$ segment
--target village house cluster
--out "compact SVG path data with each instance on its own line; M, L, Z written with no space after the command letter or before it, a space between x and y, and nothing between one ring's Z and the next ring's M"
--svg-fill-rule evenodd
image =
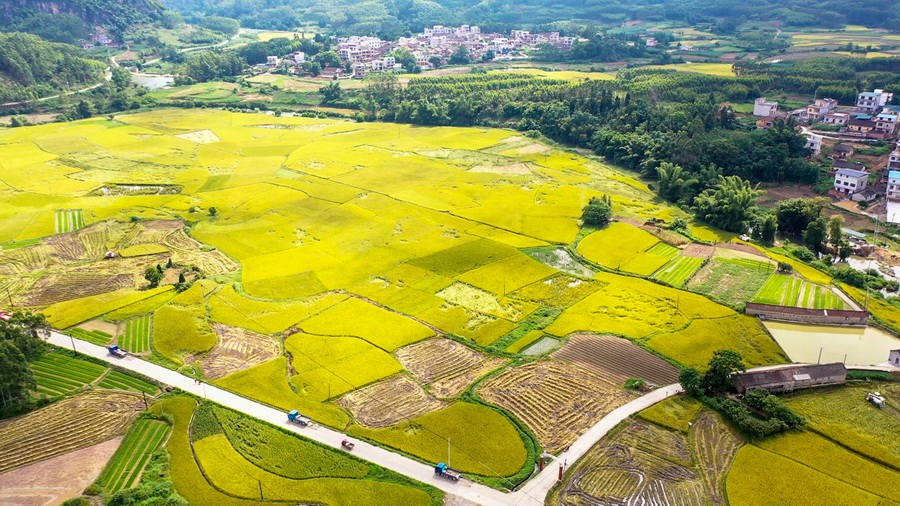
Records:
M455 27L436 25L412 37L402 37L393 42L367 36L337 37L335 50L350 73L346 74L344 69L327 66L319 77L326 79L338 77L365 78L368 73L402 70L402 65L390 54L395 50L406 49L414 56L417 66L429 71L439 65L447 64L460 47L465 47L469 58L473 61L526 59L523 50L533 49L545 43L566 49L571 48L577 38L562 36L557 32L535 33L525 30L512 30L508 36L498 33L483 33L478 26L466 25ZM272 67L284 63L288 65L292 74L304 73L302 67L306 56L302 53L295 53L283 59L272 56L266 66Z
M833 196L840 198L849 198L855 201L871 201L885 194L889 200L900 200L900 142L889 156L886 181L883 177L874 188L870 183L870 173L864 164L848 160L855 152L853 146L844 142L894 141L900 130L900 106L890 104L894 94L881 89L858 93L855 106L839 107L837 100L830 98L816 99L805 107L788 112L780 111L778 102L768 100L763 96L754 101L753 115L757 117L756 126L762 129L770 128L778 121L794 117L799 124L809 126L810 130L804 130L803 135L807 138L806 146L814 156L821 154L825 133L809 131L818 125L827 125L827 129L833 130L836 125L839 129L833 135L842 140L832 147L831 156L833 160L834 174Z

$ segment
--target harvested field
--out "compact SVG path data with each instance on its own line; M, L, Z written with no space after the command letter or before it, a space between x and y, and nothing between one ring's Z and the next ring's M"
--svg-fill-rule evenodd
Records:
M28 297L24 300L23 305L31 307L39 307L48 306L56 303L133 287L135 283L133 275L127 274L112 275L106 274L69 274L65 275L54 275L42 277L37 283L30 288Z
M624 428L595 445L569 472L562 487L548 496L547 504L558 505L680 505L725 504L723 481L743 441L714 413L705 410L687 435L667 430L647 422L631 419Z
M630 395L620 388L586 370L560 362L548 360L508 370L484 383L478 390L479 395L487 401L509 410L523 421L537 436L543 448L552 453L562 450L587 429L612 410L630 400Z
M220 142L219 138L213 131L207 129L181 134L173 136L200 144L206 144Z
M662 505L675 504L683 506L706 504L703 484L696 471L690 467L690 458L686 438L639 421L632 421L611 439L601 441L584 456L569 473L562 487L548 498L547 504L560 505L622 505L641 504ZM684 464L677 464L669 460L672 456Z
M0 463L0 473L76 450L89 447L98 443L124 434L131 421L144 407L141 396L117 392L103 391L94 391L57 402L49 406L0 424L0 455L4 456Z
M641 348L626 339L613 336L584 333L570 336L566 344L553 354L554 358L568 361L585 368L613 383L621 385L629 378L640 378L656 385L666 385L677 382L679 373L678 369L664 360Z
M485 355L451 339L443 338L436 338L402 348L396 352L396 357L406 370L410 371L418 381L429 384L433 393L440 397L454 397L460 393L475 380L505 363L504 359Z
M0 504L15 506L48 506L62 504L65 500L80 495L96 478L121 442L121 438L114 438L101 443L19 468L0 475Z
M215 323L211 325L218 339L214 348L200 358L199 363L204 375L211 380L219 379L229 374L255 366L276 358L280 353L280 346L273 338L237 327Z
M541 250L528 253L534 258L539 261L557 269L563 272L577 276L588 277L592 277L595 273L592 269L586 266L577 260L565 249L558 248L551 250Z
M713 504L725 504L724 480L734 459L744 442L743 438L739 435L717 415L705 409L691 427L690 435L692 450L708 495Z
M686 256L700 258L709 258L713 255L715 248L711 246L694 243L687 246L681 250L681 255Z
M346 395L338 401L339 405L349 410L360 425L370 428L382 428L404 422L421 415L444 408L446 404L436 399L423 390L420 386L405 376L401 375L394 378L373 384L350 393Z

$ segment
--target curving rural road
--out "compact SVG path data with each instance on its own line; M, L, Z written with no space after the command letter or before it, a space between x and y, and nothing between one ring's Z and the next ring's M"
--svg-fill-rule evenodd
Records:
M74 348L79 352L133 371L266 422L283 427L305 437L335 448L340 448L340 442L345 438L342 433L325 427L303 428L287 422L284 412L205 383L197 385L194 379L177 372L132 356L120 359L110 356L106 348L53 331L47 341L63 348ZM559 470L558 464L551 463L545 466L545 470L528 481L516 492L506 493L469 481L454 482L433 476L433 467L362 441L356 441L353 455L440 489L447 493L484 506L517 505L542 505L546 494L556 482ZM610 430L633 414L680 392L680 385L674 384L653 391L614 410L592 427L574 443L558 458L574 463Z

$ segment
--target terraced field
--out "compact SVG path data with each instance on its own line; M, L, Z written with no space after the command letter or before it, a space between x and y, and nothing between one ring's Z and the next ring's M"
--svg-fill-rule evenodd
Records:
M632 397L622 389L579 367L550 360L531 364L508 370L478 386L478 393L483 399L509 410L525 423L537 436L543 448L553 453L563 449L585 430L615 408L627 402Z
M134 353L141 353L150 350L150 338L152 331L152 315L146 315L131 319L125 321L125 329L123 334L119 339L119 346L128 351Z
M0 423L0 452L4 457L0 461L0 473L38 461L92 445L123 434L137 413L145 408L139 395L107 391L93 391L62 400L18 418Z
M575 334L568 337L567 343L560 349L552 354L554 358L567 361L578 365L615 384L622 385L628 378L640 378L656 385L666 385L678 382L678 369L665 361L625 339L613 336L586 334Z
M52 352L46 354L31 364L37 384L37 392L44 395L51 396L62 395L94 382L106 371L106 367Z
M169 429L168 424L162 421L143 419L134 423L117 450L102 472L96 483L105 491L110 494L114 493L119 490L130 488L136 485L152 453L163 444Z

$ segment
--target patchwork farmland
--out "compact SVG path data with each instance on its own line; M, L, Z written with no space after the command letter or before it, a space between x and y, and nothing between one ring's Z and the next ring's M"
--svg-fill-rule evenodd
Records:
M758 323L734 310L756 296L813 307L839 307L825 275L809 267L779 284L774 253L734 255L665 227L639 224L691 218L680 209L659 204L655 193L632 175L504 129L431 128L184 109L0 131L0 161L9 189L0 199L22 210L12 216L0 205L0 243L17 246L0 250L0 286L16 304L43 312L54 326L95 344L111 344L281 410L297 409L320 424L430 463L446 460L446 440L453 441L453 465L474 480L505 489L526 480L542 452L558 453L609 412L635 397L621 386L630 378L643 378L653 386L677 381L677 365L703 366L716 349L737 349L751 366L781 363L787 358ZM158 421L137 422L99 482L108 493L133 487L153 450L165 445L176 490L192 503L236 504L251 500L343 504L350 489L356 504L438 504L439 493L274 429L182 397L167 397L152 409L175 417L170 436ZM655 500L653 489L688 503L722 494L723 473L704 470L726 468L732 452L724 441L712 441L696 411L695 427L672 436L646 419L629 426L620 444L639 448L629 465L612 446L594 460L614 463L619 474L588 477L605 465L587 466L582 488L564 489L579 497L593 497L608 486L620 500ZM160 392L154 384L54 351L34 363L39 396L114 394L136 399ZM579 218L587 201L610 195L617 221L600 230L583 230ZM127 184L167 189L149 194L106 194L95 189ZM75 211L48 210L40 193L46 184ZM726 234L692 223L690 235L712 243L732 239ZM43 140L54 135L84 139L64 150ZM62 155L74 162L71 175L48 170ZM150 267L163 275L159 287L149 287L144 275ZM673 443L674 452L646 443L648 435ZM25 175L38 170L49 178L36 188ZM270 439L297 456L263 448ZM634 470L647 479L640 487L627 475ZM706 454L724 451L721 463Z

